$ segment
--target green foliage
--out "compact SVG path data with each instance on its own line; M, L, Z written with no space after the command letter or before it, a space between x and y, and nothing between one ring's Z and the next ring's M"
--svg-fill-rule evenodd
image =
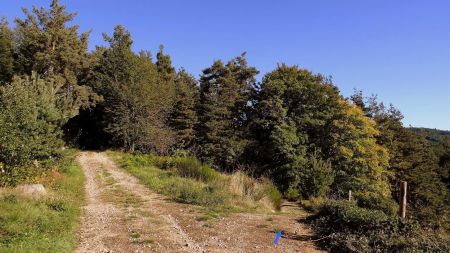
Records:
M220 175L219 173L207 165L203 164L195 158L191 157L167 157L153 156L154 161L154 165L160 168L165 169L172 169L176 170L177 174L183 177L196 179L202 181L206 182L210 182L218 179Z
M71 25L76 14L66 12L66 7L53 0L49 9L33 7L31 11L24 9L25 19L16 19L16 30L11 30L4 19L0 23L0 185L12 185L40 175L41 167L30 164L34 160L50 159L60 152L62 125L70 141L82 147L117 147L133 152L167 154L185 154L172 157L152 156L126 156L123 162L126 169L156 191L167 195L178 201L216 207L252 207L266 199L276 206L280 206L281 194L269 180L250 177L247 173L271 178L288 199L308 198L312 210L321 210L317 225L319 233L329 236L328 246L335 251L437 251L443 249L437 241L425 239L415 224L393 218L398 208L395 202L399 197L398 183L403 180L409 182L408 219L420 221L420 225L433 229L448 229L450 225L450 138L445 131L404 128L401 121L403 117L396 108L378 103L375 96L366 99L360 91L346 101L329 78L295 66L279 65L277 69L265 75L257 86L255 77L259 72L248 64L244 54L227 62L215 61L213 65L203 70L198 87L195 78L184 70L177 72L161 46L154 63L149 52L133 53L131 34L121 26L115 27L112 37L104 35L109 47L99 47L92 53L88 52L88 33L78 33L78 25ZM66 200L51 200L47 203L31 202L29 216L45 225L46 221L37 212L46 206L44 214L54 218L53 212L64 213L72 209ZM346 197L349 190L353 190L355 203L322 203L327 196ZM4 203L25 205L20 198L5 196ZM228 171L245 168L230 175L221 174L205 164ZM201 162L191 156L196 153Z
M76 15L73 13L67 13L65 5L60 5L57 0L53 0L49 9L33 7L32 12L24 8L25 20L16 19L16 32L17 42L16 49L17 53L16 68L19 74L31 75L33 71L37 73L45 80L49 79L53 79L52 87L59 107L63 113L60 119L60 127L64 124L72 117L78 114L80 108L86 108L96 103L99 98L90 88L84 85L89 72L90 62L87 51L88 43L88 33L78 34L78 26L67 26L67 23L71 22Z
M389 169L395 177L391 181L392 195L394 199L400 200L400 181L408 181L408 203L410 204L409 211L410 218L417 219L425 226L435 228L441 227L445 228L449 228L449 187L446 187L445 158L450 153L440 141L445 142L445 132L433 131L422 129L410 129L404 128L401 121L403 117L399 111L392 106L386 108L383 104L376 101L376 97L364 99L362 91L352 96L353 102L362 108L366 115L374 119L377 123L377 128L381 131L377 141L389 150ZM365 206L373 208L373 204L377 202L376 199L385 202L385 198L381 198L377 196L365 195L361 201ZM391 213L396 211L382 203L378 203L382 210Z
M169 119L169 126L176 132L176 148L191 148L194 144L195 135L194 131L194 127L198 120L195 109L198 102L198 90L197 83L193 76L188 73L183 69L177 74L175 81L175 101Z
M11 80L14 73L13 71L14 65L14 61L13 54L14 50L13 43L13 34L8 25L7 21L3 18L0 22L0 84L5 83L9 83Z
M161 44L158 52L157 55L156 67L159 74L162 80L166 86L173 86L176 76L175 68L172 65L171 59L169 55L167 55L163 52L164 48Z
M73 155L69 155L54 163L62 174L61 176L54 178L49 174L41 178L48 192L50 191L49 197L38 200L32 200L21 196L12 190L0 193L0 241L0 252L72 252L77 247L77 226L81 212L81 207L84 201L84 176L80 168L77 166Z
M285 193L285 197L289 200L291 201L295 201L301 198L301 196L297 189L292 187L289 187Z
M333 187L335 188L337 193L341 195L346 195L349 190L375 193L385 197L389 197L391 193L388 179L393 175L388 170L388 153L385 147L378 144L376 138L379 134L374 121L364 116L362 110L356 106L350 105L345 101L341 100L340 105L341 110L333 122L333 129L332 134L333 138L332 151L333 155L330 159L334 168L336 171L336 175Z
M200 79L200 98L197 111L199 121L196 127L196 135L199 152L199 157L203 160L211 163L216 167L227 170L231 170L238 162L243 152L246 145L246 134L245 127L247 124L249 107L248 103L255 80L255 75L259 72L253 67L249 67L245 58L245 53L225 64L221 61L216 61L211 67L204 69Z
M320 243L332 252L446 252L450 250L449 243L433 234L426 234L421 231L417 223L408 221L402 221L394 216L390 216L380 211L367 209L357 206L354 202L342 201L334 201L322 206L314 221L314 228L316 233L323 238Z
M444 142L446 138L450 137L450 131L436 129L422 128L417 128L411 127L410 130L419 134L420 135L424 135L426 139L434 143L440 143Z
M173 98L173 89L167 86L160 78L155 65L151 62L150 53L143 52L139 55L134 54L131 49L132 42L130 34L121 26L116 26L113 37L104 36L111 46L106 49L102 49L103 53L95 69L92 85L95 91L104 97L104 101L100 104L101 113L105 115L103 123L104 130L111 135L116 145L131 151L137 150L147 152L152 150L163 154L168 152L173 140L173 132L166 126L167 116L170 111Z
M4 165L3 172L10 176L9 180L14 180L12 177L18 173L11 172L19 166L23 166L28 164L33 160L44 159L56 154L62 145L60 137L61 131L58 126L58 122L61 112L56 103L52 88L52 83L41 79L34 75L30 78L22 78L16 77L11 84L0 88L0 141L2 144L0 151L0 162Z
M281 209L282 201L283 203L282 195L275 185L274 185L269 181L265 181L267 182L263 182L263 190L261 193L262 196L268 196L269 200L273 203L273 205L277 211Z
M341 195L347 194L348 190L356 192L376 192L384 196L389 196L388 173L386 169L387 163L387 153L385 149L376 143L377 130L374 122L366 117L361 110L342 99L337 88L326 78L295 66L291 67L282 64L275 70L265 75L256 98L251 130L253 142L248 146L249 153L248 157L257 163L261 174L268 174L275 178L277 185L284 191L294 188L302 195L306 197L325 195L329 191L334 194Z
M308 157L307 162L304 167L300 169L300 170L297 174L299 178L298 188L303 197L309 198L314 197L325 196L329 190L334 178L333 171L330 162L321 160L316 154L311 155L313 156Z
M448 201L450 198L450 193L439 173L439 162L438 158L429 144L419 136L414 136L408 143L409 148L414 150L412 155L408 157L410 159L411 165L408 169L400 174L399 178L408 182L409 188L409 193L408 200L412 208L412 213L415 218L420 220L424 224L433 227L444 227L449 228L450 216L450 206Z
M398 214L398 206L393 199L388 196L383 196L379 194L371 192L361 192L353 195L357 202L358 206L366 208L372 210L378 210L383 212L388 215L393 216L397 214Z

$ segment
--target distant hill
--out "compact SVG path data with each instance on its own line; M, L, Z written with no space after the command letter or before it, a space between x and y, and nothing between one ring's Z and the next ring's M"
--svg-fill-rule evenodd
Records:
M448 136L450 135L450 131L445 130L433 129L427 128L423 128L411 127L410 129L415 132L424 135L426 139L432 142L440 142L445 138L443 137Z

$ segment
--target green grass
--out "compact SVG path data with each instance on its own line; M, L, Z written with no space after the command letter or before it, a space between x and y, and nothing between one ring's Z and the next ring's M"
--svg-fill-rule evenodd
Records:
M281 202L281 195L271 183L266 180L258 181L242 174L231 175L221 174L208 166L201 163L194 158L186 157L161 157L150 155L134 155L110 151L108 154L116 160L122 168L139 179L145 185L156 192L165 195L178 202L198 205L203 206L204 211L208 217L218 217L234 211L252 211L268 209L267 205L264 205L263 200L268 199L273 206L278 206Z
M71 252L76 248L77 242L76 232L82 205L84 201L84 175L74 159L76 153L73 151L66 151L66 157L52 164L58 167L58 170L51 173L45 173L38 182L43 183L48 193L43 199L35 200L21 196L13 190L6 190L0 194L0 252Z
M164 170L156 168L151 160L150 156L146 157L141 155L134 155L124 154L119 160L121 166L127 171L141 180L141 182L151 189L159 193L170 197L178 202L202 205L210 205L215 206L226 203L228 197L219 187L212 182L208 184L191 178L185 178L177 175L177 171L169 169ZM115 157L117 158L118 153L115 153Z

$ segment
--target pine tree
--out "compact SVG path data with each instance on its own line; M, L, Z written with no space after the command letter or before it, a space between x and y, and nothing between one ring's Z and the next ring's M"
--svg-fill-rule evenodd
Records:
M33 7L32 13L28 9L24 9L25 19L16 19L17 49L17 54L16 68L20 74L31 75L32 70L45 79L50 78L54 80L54 93L58 98L58 105L64 112L60 121L62 125L70 118L78 114L79 109L88 107L94 104L99 98L87 86L83 85L89 71L90 63L87 50L88 40L89 33L78 34L78 26L67 26L75 17L75 13L68 13L65 11L66 7L59 4L58 0L53 0L49 10Z
M12 32L8 26L7 20L3 18L0 22L0 83L9 83L11 80L14 73L14 62L13 53L14 49L13 44Z
M185 149L187 148L191 148L194 143L194 127L197 122L197 115L195 110L198 100L199 91L198 93L197 82L193 76L189 74L186 70L183 69L178 72L175 81L175 100L173 109L169 118L169 125L175 132L177 136L176 138L177 147Z
M222 169L229 170L233 168L241 157L247 142L245 129L248 119L248 103L255 80L255 75L259 72L253 67L249 67L245 58L245 53L225 64L221 61L216 61L211 67L204 69L200 81L200 97L198 109L199 122L196 128L196 134L200 147L199 156L203 159Z
M164 54L164 46L160 44L159 50L157 54L157 59L156 64L158 72L160 75L162 80L169 86L173 86L176 77L176 73L175 69L172 65L171 59L169 55Z

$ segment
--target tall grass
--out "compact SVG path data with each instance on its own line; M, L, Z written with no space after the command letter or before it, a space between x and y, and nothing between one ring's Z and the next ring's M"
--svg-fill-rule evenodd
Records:
M84 175L74 160L75 152L66 153L66 157L52 164L59 169L50 170L42 176L36 181L45 185L48 194L41 199L33 199L23 196L17 191L13 189L3 189L0 193L0 252L72 252L75 248L77 243L76 230L84 198Z
M270 208L280 209L282 200L282 195L277 189L268 179L264 179L256 180L250 177L240 170L234 173L225 177L228 183L227 186L230 192L234 193L236 196L245 197L249 198L254 201L258 201L266 205L266 207L272 207Z
M281 204L281 195L273 184L267 180L256 180L240 172L229 175L220 173L210 167L191 157L164 157L149 155L134 155L115 152L108 153L117 160L123 168L141 180L145 185L159 193L166 195L179 202L195 204L210 207L219 207L229 209L256 209L260 208L271 209L278 209Z

